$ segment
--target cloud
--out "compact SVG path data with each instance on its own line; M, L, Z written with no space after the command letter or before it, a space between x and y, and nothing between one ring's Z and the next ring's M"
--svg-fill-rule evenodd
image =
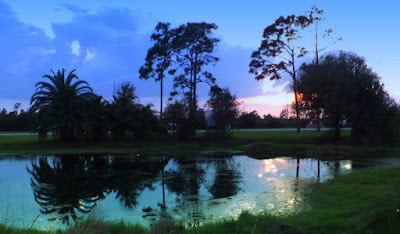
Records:
M77 55L75 56L79 56L80 52L80 45L79 41L75 40L71 42L71 46L70 46L72 54Z
M76 73L80 78L89 82L95 92L105 97L112 97L114 85L126 80L132 81L137 88L137 94L144 104L151 102L158 107L159 103L159 84L152 81L140 80L138 70L144 64L147 51L151 45L149 33L145 34L139 32L138 27L140 20L132 10L121 8L104 8L96 13L67 5L66 9L73 14L71 20L67 22L52 23L53 38L46 36L43 29L22 24L8 6L0 2L0 24L7 37L0 37L0 44L5 44L4 52L0 54L0 61L3 65L0 72L4 85L0 86L0 99L21 100L29 100L34 91L35 82L41 81L43 75L53 70L64 68L68 70L77 69ZM211 71L217 79L217 84L224 87L228 86L232 92L240 98L265 94L274 94L275 90L264 91L262 82L255 80L254 76L248 73L251 53L255 49L236 46L230 46L222 40L215 55L220 58L220 62L214 67L210 66L206 69ZM208 99L209 85L201 84L198 91L199 101L203 102ZM164 84L166 95L172 90L172 77L167 77ZM18 88L18 92L14 91Z
M55 34L55 38L53 42L59 51L58 55L54 58L56 62L55 66L70 69L77 69L77 75L88 82L98 94L105 96L111 96L113 91L114 82L118 84L124 80L132 81L137 87L138 96L155 96L159 93L154 88L153 82L139 80L139 76L138 71L144 60L147 50L150 45L150 35L145 35L141 34L137 31L138 19L132 11L127 9L118 9L106 8L94 14L82 10L69 7L69 10L74 12L74 16L70 22L62 23L55 23L52 28ZM74 60L70 58L65 58L66 51L65 45L70 43L75 40L79 41L81 52L78 60Z
M0 54L0 77L2 84L0 87L0 99L20 100L23 99L28 100L34 89L35 77L42 77L44 69L48 70L47 65L50 61L52 56L55 52L55 49L52 45L50 40L45 34L43 30L35 27L26 25L20 22L17 18L15 12L11 11L10 7L4 3L0 1L0 26L1 30L0 41L0 45L2 45L2 50Z
M88 62L94 59L95 55L95 54L94 52L90 52L90 51L87 47L86 49L86 55L84 59L84 62Z

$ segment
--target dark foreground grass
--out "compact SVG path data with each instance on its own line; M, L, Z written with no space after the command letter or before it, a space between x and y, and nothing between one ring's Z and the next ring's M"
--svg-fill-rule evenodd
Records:
M167 219L157 223L149 229L142 226L123 223L112 223L94 219L82 221L65 231L56 231L52 233L170 233L188 233L203 234L219 233L223 234L232 233L357 233L400 233L400 168L382 168L369 171L362 171L336 178L314 190L305 201L310 204L311 209L289 216L253 215L245 212L235 219L203 224L198 227L186 228L173 220ZM51 233L33 230L8 228L0 225L0 233L14 233L18 234L33 233Z

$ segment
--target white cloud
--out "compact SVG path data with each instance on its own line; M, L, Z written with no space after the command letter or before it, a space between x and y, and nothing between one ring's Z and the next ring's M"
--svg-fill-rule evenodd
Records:
M94 59L95 55L94 51L93 53L91 52L90 51L87 47L86 49L86 55L84 59L84 62L88 62Z
M70 46L72 54L76 55L77 56L81 55L80 54L80 46L81 48L79 41L75 40L71 42L71 46Z

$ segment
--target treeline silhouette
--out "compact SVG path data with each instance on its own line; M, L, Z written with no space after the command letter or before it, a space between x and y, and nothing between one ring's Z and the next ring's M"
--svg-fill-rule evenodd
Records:
M19 113L18 110L10 112L9 112L4 108L3 108L0 113L0 131L31 131L32 129L32 122L34 113L27 111L21 110Z

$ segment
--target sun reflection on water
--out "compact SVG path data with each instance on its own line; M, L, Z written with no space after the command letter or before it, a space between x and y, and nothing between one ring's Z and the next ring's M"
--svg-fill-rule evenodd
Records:
M260 179L261 178L266 174L276 174L279 170L289 168L291 167L291 165L286 159L280 158L275 158L273 159L268 159L262 160L262 167L257 175ZM284 173L280 173L279 176L284 177L285 175ZM267 181L272 181L271 178L267 178Z

